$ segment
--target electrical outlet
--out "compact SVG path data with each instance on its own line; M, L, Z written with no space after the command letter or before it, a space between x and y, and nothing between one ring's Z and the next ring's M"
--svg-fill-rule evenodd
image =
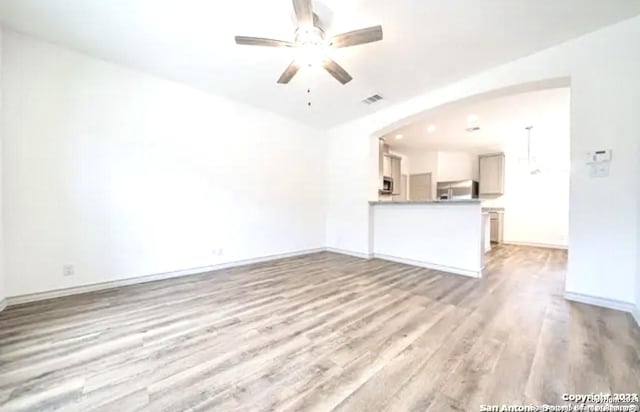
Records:
M218 248L218 256L223 256L224 254L224 249L222 248Z
M215 256L223 256L224 254L224 248L213 248L212 251L212 255Z
M68 264L64 265L63 266L63 275L66 276L71 276L75 275L75 269L74 265Z

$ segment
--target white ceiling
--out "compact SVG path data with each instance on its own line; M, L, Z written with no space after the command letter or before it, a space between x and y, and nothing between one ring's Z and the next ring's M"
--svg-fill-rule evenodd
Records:
M324 72L302 71L288 86L277 85L276 80L294 57L293 50L236 46L233 39L236 34L292 40L294 27L290 0L239 0L222 2L207 0L0 0L0 21L4 26L111 61L131 66L269 110L320 127L328 127L366 114L392 103L401 101L434 88L545 48L609 24L640 14L640 0L325 0L313 2L316 12L324 22L329 35L378 24L384 27L384 41L376 43L333 51L332 55L355 79L344 87ZM377 92L386 98L383 102L370 106L361 103L361 99ZM307 107L307 88L311 88L312 108Z
M514 144L520 144L526 141L527 134L526 127L533 126L532 137L538 146L564 151L568 150L568 142L570 119L570 88L556 88L470 102L462 102L440 107L426 113L417 121L383 136L392 149L405 153L417 150L434 151L461 151L473 153L482 153L503 151ZM480 127L478 131L470 133L465 130L470 127ZM429 131L431 125L435 126L435 130ZM399 140L395 137L399 135L403 137ZM478 120L469 118L474 115Z

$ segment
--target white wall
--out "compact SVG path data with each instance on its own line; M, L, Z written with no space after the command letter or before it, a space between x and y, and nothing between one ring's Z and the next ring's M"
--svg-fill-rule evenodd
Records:
M417 149L405 149L402 150L403 155L407 157L411 166L409 170L411 174L424 173L431 173L435 183L438 182L473 179L478 181L478 158L476 154L459 151L436 151Z
M506 157L505 166L505 194L499 197L485 200L482 204L487 207L504 207L504 242L536 244L546 246L567 247L569 227L570 135L570 95L568 89L554 89L539 93L542 99L544 95L549 95L549 104L537 111L530 124L534 126L531 134L532 152L541 173L533 176L527 160L527 135L524 129L512 138L504 149Z
M537 244L542 246L563 247L568 247L569 223L569 170L543 168L543 172L538 175L531 175L528 169L519 164L518 154L514 152L506 152L505 194L496 202L484 202L485 206L501 206L505 208L504 221L504 241L508 243L516 243Z
M439 151L438 153L439 157L438 166L438 176L437 180L441 182L463 180L478 180L478 157L476 154L463 152Z
M185 86L121 67L7 31L3 48L4 102L2 117L5 209L6 283L8 297L43 291L316 248L324 246L326 187L326 144L321 133L276 115L216 97ZM62 275L63 264L75 264L77 275L68 277ZM211 249L224 248L224 256L214 256Z
M518 160L515 154L507 154L506 169L505 195L495 201L483 202L486 207L505 207L504 224L504 241L508 243L519 243L538 244L544 246L567 247L569 230L569 170L546 171L538 175L533 176L517 164Z
M640 326L640 217L637 221L638 225L638 239L636 255L637 257L636 285L636 296L635 307L636 305L634 316L636 321ZM638 213L640 216L640 199L638 199ZM640 192L640 182L639 180L638 189L639 194ZM640 147L639 149L639 158L640 156Z
M375 138L403 125L430 108L466 97L524 83L571 76L571 182L570 251L566 290L571 292L628 302L634 302L635 279L638 268L638 191L628 188L637 188L640 177L639 145L640 125L637 121L637 103L640 99L640 48L632 46L640 36L640 17L636 17L434 91L333 129L330 134L328 163L330 167L327 243L330 247L366 253L368 249L369 217L367 201L375 199L377 160L372 153L376 146ZM604 179L590 179L584 159L586 152L607 147L615 153L610 176Z
M409 160L410 168L408 173L413 174L431 173L434 180L438 173L438 151L411 150L403 149L402 152Z
M6 293L5 286L5 272L4 270L5 266L4 262L3 221L4 223L3 214L3 156L2 156L3 140L2 119L0 115L0 310L4 309ZM3 99L2 92L2 84L3 86L2 77L3 77L2 72L2 56L3 34L1 29L0 31L0 113L2 113L2 103Z

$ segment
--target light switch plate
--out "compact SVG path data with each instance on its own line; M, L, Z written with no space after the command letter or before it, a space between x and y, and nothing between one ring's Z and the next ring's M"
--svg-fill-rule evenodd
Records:
M590 165L590 176L593 178L597 178L608 177L609 175L609 169L610 163L608 162L603 162L601 163L595 163Z

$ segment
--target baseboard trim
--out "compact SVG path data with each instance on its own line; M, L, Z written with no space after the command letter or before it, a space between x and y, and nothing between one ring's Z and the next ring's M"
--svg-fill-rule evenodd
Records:
M635 317L635 313L637 309L634 304L626 302L583 294L571 292L565 292L564 297L568 300L581 303L630 313Z
M399 263L436 270L453 274L476 278L480 278L482 275L482 270L475 271L459 268L440 265L435 264L427 262L404 258L382 254L374 253L373 256L375 258L391 261Z
M328 247L324 248L325 251L355 257L365 259L371 259L372 257L370 254L341 249L331 247Z
M2 312L7 306L7 301L6 299L2 299L1 301L0 299L0 312Z
M325 251L325 248L316 248L304 250L284 253L228 262L219 264L188 269L134 277L111 281L54 290L29 294L8 297L4 302L5 306L11 306L38 301L102 290L131 285L151 282L166 279L199 274L229 268L242 266L275 260L317 253Z
M541 243L528 242L510 241L503 241L503 244L510 245L523 246L541 248L553 249L568 250L568 246L566 245L549 244Z

